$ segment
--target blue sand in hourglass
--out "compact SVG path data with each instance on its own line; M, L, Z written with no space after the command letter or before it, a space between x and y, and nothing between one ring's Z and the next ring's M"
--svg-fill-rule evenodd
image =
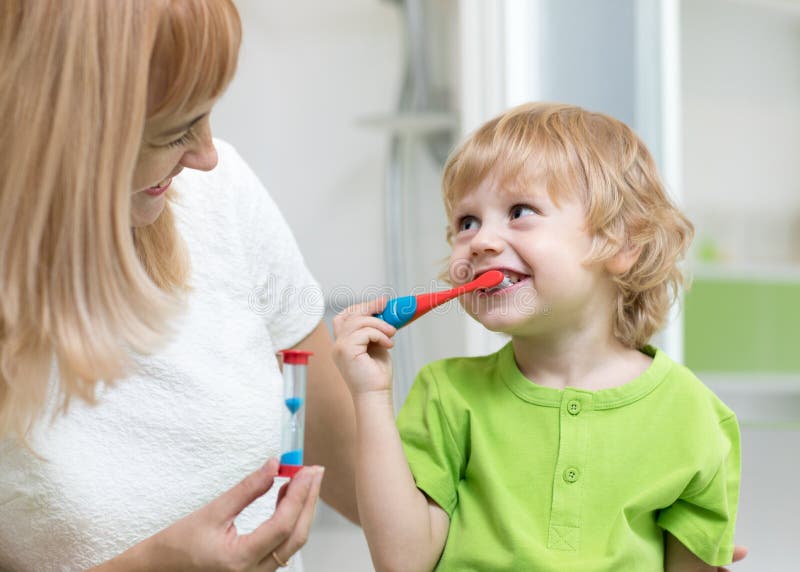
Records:
M293 397L285 399L285 403L287 407L292 414L296 413L299 410L303 403L303 399L298 397Z
M281 455L281 464L286 465L303 465L303 450L301 449L295 450L289 451Z
M296 449L283 453L281 456L281 463L285 465L303 465L303 449ZM292 415L296 414L303 405L304 398L296 397L285 398L285 405ZM292 427L296 423L294 416L292 419Z

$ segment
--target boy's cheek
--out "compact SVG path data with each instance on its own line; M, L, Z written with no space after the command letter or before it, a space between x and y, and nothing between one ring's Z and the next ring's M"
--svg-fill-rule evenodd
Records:
M462 256L451 256L448 268L448 274L450 279L453 284L463 284L472 280L475 278L475 271L474 266L470 260Z

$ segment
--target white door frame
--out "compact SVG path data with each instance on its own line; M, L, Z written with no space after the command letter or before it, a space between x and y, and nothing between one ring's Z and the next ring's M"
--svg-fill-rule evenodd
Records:
M461 133L462 137L505 109L521 102L538 99L537 87L541 84L541 66L537 57L540 32L537 28L544 0L459 0ZM680 0L641 0L636 3L637 44L641 45L656 35L659 39L656 51L639 51L636 58L637 74L637 128L656 154L666 186L677 202L682 203L680 73ZM489 353L499 348L507 338L488 331L465 315L465 350L467 355L479 355ZM677 361L683 361L683 319L678 307L671 314L669 323L657 337L656 343Z

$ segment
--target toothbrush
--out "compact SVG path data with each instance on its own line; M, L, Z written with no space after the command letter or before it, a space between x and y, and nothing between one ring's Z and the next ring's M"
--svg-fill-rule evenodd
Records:
M388 301L384 310L375 316L399 329L436 307L456 297L481 288L493 288L505 282L510 286L510 282L500 270L491 270L486 272L473 281L449 290L394 298Z

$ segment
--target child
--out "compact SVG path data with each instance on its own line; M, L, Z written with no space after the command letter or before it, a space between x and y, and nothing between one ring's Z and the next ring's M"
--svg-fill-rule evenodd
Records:
M377 570L510 571L602 571L711 570L731 561L740 472L739 432L735 415L692 374L646 342L662 325L683 278L678 265L690 242L694 228L666 196L649 151L627 126L607 116L564 104L529 104L512 109L481 127L450 158L444 170L443 190L449 222L451 277L460 284L490 269L501 269L512 284L497 291L480 291L461 297L466 311L489 330L509 334L512 340L496 354L474 358L452 358L427 365L418 375L395 426L391 396L391 326L372 316L386 303L380 299L345 311L336 318L335 359L349 386L357 417L357 492L360 516Z

